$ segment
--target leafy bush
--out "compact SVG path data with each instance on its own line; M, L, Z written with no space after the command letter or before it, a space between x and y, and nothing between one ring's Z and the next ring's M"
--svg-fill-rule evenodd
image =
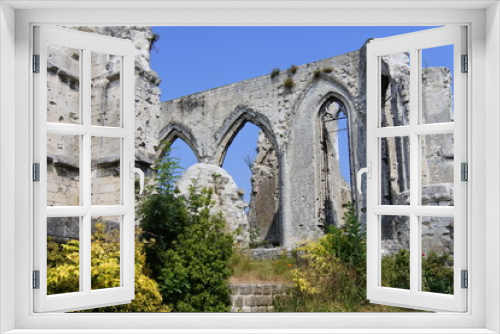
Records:
M448 294L453 294L453 261L449 254L438 255L436 252L432 252L427 255L423 254L422 261L422 291ZM387 255L382 258L382 286L406 289L410 289L410 251L403 249L392 255Z
M434 252L432 252L427 255L423 254L422 263L422 273L423 281L422 279L423 291L424 291L448 294L454 294L453 282L454 283L453 277L454 275L453 264L453 259L447 254L439 255Z
M226 223L222 216L210 214L210 210L212 190L204 188L199 190L192 185L187 203L190 213L191 222L173 243L173 247L165 252L166 261L159 277L162 294L174 311L185 312L221 312L228 311L230 303L228 286L227 286L231 271L227 266L232 254L233 236L224 233Z
M174 311L189 312L228 311L229 302L228 279L231 273L227 266L232 253L233 237L224 233L226 221L219 215L212 215L210 211L212 190L191 187L187 197L181 196L175 188L179 167L175 159L169 156L171 151L167 148L165 157L155 170L155 185L148 188L146 197L140 205L138 211L143 231L142 236L150 241L146 246L146 253L152 276L159 284L163 299Z
M178 177L180 168L175 158L170 157L170 149L167 148L165 158L153 169L154 185L147 187L145 194L145 198L140 204L137 209L137 215L140 220L140 224L142 231L141 237L149 241L146 245L145 249L148 265L151 270L153 279L158 280L166 260L165 255L165 251L173 247L173 243L184 230L190 222L190 216L187 208L184 199L176 194L175 189L175 183Z
M119 272L120 253L117 231L104 232L105 228L103 223L96 223L91 248L91 280L93 289L99 289L119 286L120 282ZM48 238L47 271L47 294L54 294L79 291L79 241L71 241L65 244L58 244ZM146 259L144 251L144 244L136 239L135 256L135 299L128 304L88 310L88 312L169 312L169 308L162 304L162 298L157 283L149 277L145 265Z
M366 300L366 241L358 219L351 204L344 215L344 225L340 227L330 226L326 235L314 242L309 243L297 249L297 253L301 254L298 268L292 270L294 285L294 289L290 290L287 296L277 303L277 309L281 311L306 312L356 312L369 303Z
M382 267L382 271L381 280L382 286L395 288L406 289L410 289L410 253L407 249L402 249L393 255L387 255L382 258L381 263Z

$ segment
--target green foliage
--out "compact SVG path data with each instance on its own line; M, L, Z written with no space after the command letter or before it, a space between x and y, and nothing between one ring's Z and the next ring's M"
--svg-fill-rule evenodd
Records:
M382 267L381 280L382 286L389 287L404 289L410 289L410 253L407 249L402 249L393 255L387 255L382 258L381 263Z
M142 231L142 238L149 241L146 245L145 250L148 261L148 265L152 272L152 277L157 280L159 276L166 260L164 252L168 249L172 248L174 242L190 222L190 216L184 199L175 193L175 184L179 175L180 168L176 159L170 157L170 148L167 148L165 157L154 169L154 185L147 187L145 194L145 199L141 202L136 211L139 219Z
M227 286L231 271L227 266L232 254L233 236L224 233L225 221L221 215L211 215L210 210L212 190L204 188L200 190L192 185L187 201L191 222L173 243L173 247L165 252L165 262L159 278L162 294L174 311L183 312L221 312L228 311L229 305L229 292Z
M422 273L423 281L422 279L423 291L424 291L448 294L454 294L453 284L454 280L453 279L454 274L453 265L453 259L447 254L439 255L434 252L432 252L427 255L423 254L422 263Z
M293 79L289 77L285 80L283 86L284 84L285 89L290 90L295 86L295 83Z
M329 73L333 72L333 68L329 67L325 67L327 68L323 68L321 71L324 73Z
M280 71L280 69L279 68L275 68L271 71L270 76L270 78L273 79L279 75Z
M299 68L295 65L291 65L288 69L287 72L291 75L297 74L296 73L298 69Z
M79 291L79 241L73 240L65 244L59 244L55 242L49 237L47 241L47 295L74 292Z
M299 312L391 312L412 311L406 309L370 304L366 298L366 237L353 206L349 205L343 217L344 223L342 227L331 226L324 237L300 247L296 251L300 259L298 268L292 270L294 287L288 291L287 295L276 301L275 305L278 311Z
M321 71L320 69L316 69L313 73L313 77L316 79L320 77L321 75Z
M439 255L434 252L427 254L422 254L422 290L424 291L447 294L453 294L453 259L447 254ZM382 286L406 289L410 289L410 251L403 249L395 254L382 257Z
M261 232L259 228L255 227L249 229L249 240L250 238L249 247L250 249L261 248L268 248L273 247L272 243L266 240L260 240L261 238Z
M294 284L294 289L290 290L288 295L276 304L279 311L310 312L357 312L367 305L366 296L366 240L353 206L349 205L343 218L345 224L341 227L329 226L326 236L297 249L297 253L301 254L298 268L292 271Z
M105 232L104 224L96 223L91 248L91 279L92 289L99 289L119 286L120 245L118 241L117 231ZM58 244L48 237L48 245L47 264L48 268L47 277L47 294L53 294L79 291L79 241L71 241L65 244ZM162 304L162 298L157 283L149 277L145 265L146 259L144 251L144 244L136 239L135 256L135 299L128 304L88 310L86 312L169 312L169 308Z
M338 257L343 263L347 264L361 272L365 272L366 264L366 237L355 211L353 204L348 204L347 209L343 217L344 225L340 228L333 225L329 225L327 233L327 237L333 248L334 255Z
M191 187L188 196L180 196L175 188L179 167L175 159L169 156L171 150L167 149L165 157L155 170L155 185L148 188L146 198L140 205L138 211L143 231L142 236L150 241L146 246L146 253L152 276L159 284L163 299L175 312L194 312L227 311L229 303L229 293L227 287L228 279L231 273L227 265L232 252L233 236L224 233L226 222L220 215L214 215L210 213L212 189L198 189L195 185Z

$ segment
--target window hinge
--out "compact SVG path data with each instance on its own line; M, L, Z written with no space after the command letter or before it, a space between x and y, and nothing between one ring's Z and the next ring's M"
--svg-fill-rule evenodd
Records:
M36 54L34 55L33 56L33 73L39 73L40 71L40 55Z
M461 288L463 289L467 289L468 287L468 271L466 270L462 270L461 273Z
M32 178L33 181L38 182L40 181L40 164L38 163L34 163L32 173L33 173Z
M461 181L468 181L468 164L466 163L461 163Z
M461 54L461 73L468 73L468 55L463 54L462 56Z
M32 275L33 275L32 279L33 281L32 285L33 289L40 289L40 271L38 270L34 270Z

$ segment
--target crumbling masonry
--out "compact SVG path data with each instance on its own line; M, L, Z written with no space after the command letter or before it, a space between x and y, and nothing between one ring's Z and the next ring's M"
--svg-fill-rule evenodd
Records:
M205 184L218 187L217 200L228 221L228 229L245 231L238 241L247 245L251 231L258 231L258 238L277 246L288 247L321 236L327 224L341 225L346 204L353 202L361 221L365 221L366 201L365 194L357 194L355 172L366 165L366 89L365 48L330 58L280 71L276 74L254 78L160 103L159 78L149 65L150 48L152 33L149 27L84 27L89 31L133 40L136 46L136 164L147 171L163 155L166 145L180 138L188 144L200 164L191 167L181 183L199 175L207 165L216 172L204 176ZM423 200L430 205L453 205L453 136L426 136L423 145ZM245 215L242 194L230 176L220 172L228 147L247 121L261 128L256 161L252 167L252 187L249 214ZM382 118L388 126L404 125L408 118L409 82L408 55L401 54L384 57L382 79L384 101ZM73 190L78 179L78 165L67 159L67 150L74 151L73 140L57 138L48 146L49 182L48 205L61 205L60 201L77 201L78 191ZM382 196L384 204L405 204L409 193L407 145L404 138L390 138L383 142L383 169ZM423 73L426 84L423 96L425 117L434 122L452 121L451 104L451 79L449 70L444 68L429 68ZM114 204L119 173L114 146L109 143L96 143L93 159L93 196L104 204ZM53 83L57 89L50 89L49 115L55 117L75 117L66 109L57 107L75 100L74 72L67 59L74 61L72 55L65 54L50 64L49 89ZM113 84L115 59L109 55L99 60L101 66L93 88L93 102L103 122L112 120L117 114ZM440 251L453 253L453 220L429 218L423 224L423 243ZM392 252L408 245L407 221L387 218L383 223L384 240L382 244L385 252ZM339 168L338 119L347 117L351 184L345 181ZM68 237L61 224L55 224L51 234Z

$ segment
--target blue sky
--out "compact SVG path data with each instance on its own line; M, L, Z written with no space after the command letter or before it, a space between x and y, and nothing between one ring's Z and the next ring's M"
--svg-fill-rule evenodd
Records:
M151 66L159 75L162 81L160 86L162 93L161 100L166 101L186 95L263 75L269 74L273 68L287 69L292 64L299 65L338 55L359 49L368 38L380 38L427 29L430 27L392 27L153 27L153 31L158 34L160 38L151 54ZM250 185L250 171L244 161L246 156L254 156L258 131L257 127L247 123L235 139L229 149L223 166L233 177L238 186L246 190L245 199L249 201ZM444 48L425 51L426 66L452 66L451 59L448 55L451 48ZM180 140L176 140L173 146L173 156L181 158L181 166L186 168L197 162L187 145ZM344 176L348 180L348 159L341 156L341 169ZM339 143L341 153L347 146L347 141L340 136Z

